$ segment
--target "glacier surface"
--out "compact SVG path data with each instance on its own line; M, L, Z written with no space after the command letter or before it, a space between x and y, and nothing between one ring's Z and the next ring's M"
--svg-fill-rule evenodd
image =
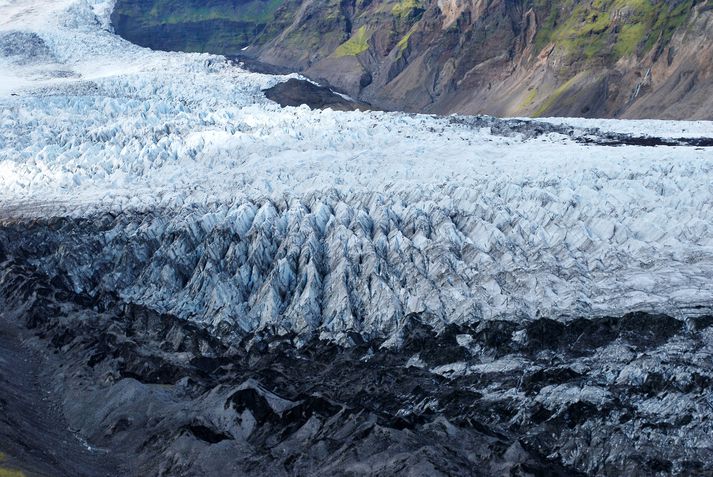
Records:
M669 137L713 136L710 122L618 121L549 118L548 123L570 125L573 134L504 135L451 118L383 112L340 112L281 107L267 100L261 91L292 76L255 75L215 55L155 52L128 43L113 34L108 20L112 2L93 0L34 1L0 0L0 209L2 248L8 253L36 245L12 227L31 219L47 226L36 231L45 246L35 252L48 276L68 276L76 292L116 291L124 300L189 319L226 333L271 329L311 333L344 342L349 332L397 338L406 317L416 314L435 327L484 319L524 320L546 316L561 319L585 315L617 315L636 310L663 312L676 316L699 313L713 304L713 155L710 148L583 145L575 140L580 128Z

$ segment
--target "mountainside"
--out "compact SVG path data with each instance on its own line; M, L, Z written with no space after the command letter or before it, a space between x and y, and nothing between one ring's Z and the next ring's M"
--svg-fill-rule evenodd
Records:
M133 42L156 49L203 51L231 55L248 55L267 63L287 67L329 84L354 97L383 108L425 112L501 115L703 119L713 117L713 5L710 1L676 0L669 2L650 0L411 0L386 1L352 0L272 0L191 2L172 0L118 0L112 18L116 32Z

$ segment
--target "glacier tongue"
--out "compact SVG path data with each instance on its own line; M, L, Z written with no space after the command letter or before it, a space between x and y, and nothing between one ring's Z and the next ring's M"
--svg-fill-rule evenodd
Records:
M261 90L289 78L249 73L213 55L154 52L129 44L109 32L110 2L72 0L28 2L10 0L0 3L0 197L3 217L2 242L6 255L44 243L36 258L49 276L67 276L77 291L116 290L124 299L201 322L222 333L247 332L268 327L281 331L317 332L342 342L351 330L367 336L394 335L409 314L419 314L433 326L478 319L617 314L635 309L681 314L712 303L713 264L713 157L709 148L602 147L578 144L569 136L551 133L531 138L501 135L447 118L379 112L312 111L307 108L281 108L265 99ZM681 137L689 129L712 136L711 123L598 122L603 129ZM590 123L569 119L574 128ZM28 232L27 219L38 219Z

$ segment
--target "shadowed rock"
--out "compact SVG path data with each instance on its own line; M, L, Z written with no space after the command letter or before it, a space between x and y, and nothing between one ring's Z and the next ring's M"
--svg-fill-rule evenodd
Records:
M340 111L366 110L371 109L366 104L348 100L344 97L337 94L328 88L317 85L309 81L292 78L285 82L280 83L264 91L267 98L278 103L282 106L291 106L296 107L304 104L313 109L324 109L328 108Z

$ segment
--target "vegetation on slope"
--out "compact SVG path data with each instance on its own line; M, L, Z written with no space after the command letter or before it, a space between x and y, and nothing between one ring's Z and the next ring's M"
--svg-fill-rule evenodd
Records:
M534 0L534 7L541 22L534 42L537 52L552 41L565 51L569 56L586 60L599 59L607 61L615 61L622 57L633 54L640 55L648 52L659 41L664 44L668 42L675 31L685 22L696 0L676 0L672 1L650 0L594 0L590 1L568 0Z
M185 51L207 51L221 53L235 53L248 44L271 22L279 8L284 4L287 0L215 0L208 2L201 0L188 0L178 2L174 0L118 0L112 15L114 25L120 33L133 41L146 46Z
M337 48L334 53L336 57L352 56L356 56L368 50L368 40L370 36L367 30L366 26L361 26L348 40Z
M521 0L472 2L442 2L434 0L158 0L117 0L114 22L118 33L136 43L162 49L238 54L245 45L261 61L303 71L359 98L389 108L423 111L440 102L435 111L463 110L501 114L620 114L644 74L639 68L648 68L665 50L674 34L688 27L694 7L704 5L713 9L713 0ZM515 63L531 67L540 55L552 69L546 78L514 79L512 84L499 89L506 72ZM534 33L534 47L521 39ZM482 110L470 96L486 103ZM619 79L609 84L609 74ZM554 56L538 54L553 50ZM338 61L349 57L355 61Z

